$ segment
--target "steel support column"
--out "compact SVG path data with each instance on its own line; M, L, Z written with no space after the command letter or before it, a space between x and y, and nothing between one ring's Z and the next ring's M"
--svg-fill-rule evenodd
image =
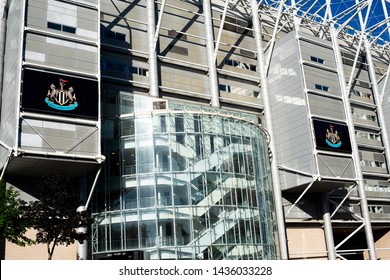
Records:
M265 75L268 75L269 70L273 53L275 46L275 44L277 32L281 18L283 7L285 0L282 0L279 4L277 15L277 20L276 18L275 25L273 31L272 37L270 41L270 49L267 51L269 52L267 60L265 66L266 67L266 71Z
M251 0L252 19L256 44L257 56L257 68L258 66L261 82L261 91L265 109L264 112L266 127L270 135L270 141L269 145L271 150L274 154L271 164L271 169L273 184L276 217L277 221L279 242L280 258L284 260L288 259L288 251L283 206L282 195L279 178L278 167L276 155L276 148L273 130L272 117L270 108L271 108L270 104L268 86L266 74L266 66L262 43L262 39L259 16L257 6L257 0Z
M155 13L155 4L154 0L147 0L146 7L147 5L147 23L148 45L148 52L149 74L149 81L150 83L149 94L154 97L159 97L159 83L158 72L157 55L157 51L155 48L155 34L156 30Z
M210 0L203 0L203 6L204 24L206 40L206 46L208 62L208 71L210 88L211 96L211 105L214 107L220 107L219 92L219 87L217 71L216 64L214 58L214 38L213 25L211 9L211 4Z
M5 172L11 159L13 153L13 149L9 149L9 154L1 172L0 178L0 182L2 180L5 174Z
M385 123L385 119L382 107L380 100L380 92L375 72L374 64L371 52L371 45L366 37L364 43L366 52L366 56L369 69L369 75L372 85L372 91L375 101L377 105L376 110L379 123L382 132L381 136L385 149L386 164L389 165L390 161L390 155L389 146L390 148L389 135Z
M347 88L348 87L345 78L345 76L341 54L340 47L338 43L338 39L337 32L335 28L333 23L331 22L329 32L330 32L332 44L334 52L336 66L338 73L339 80L342 97L343 102L350 136L352 151L352 157L354 161L355 171L357 179L357 185L359 196L361 200L361 210L365 225L365 231L367 244L369 251L370 259L376 259L375 247L374 244L372 231L368 208L367 200L364 189L362 172L360 164L357 141L356 140L355 131L349 97L349 92ZM330 13L328 18L332 21L332 16Z
M161 6L160 10L157 24L156 29L154 36L154 49L156 52L157 48L157 44L160 31L161 27L162 20L164 12L166 0L163 0L161 4Z
M223 31L223 27L225 22L227 11L229 3L229 0L226 0L226 1L222 17L220 24L220 26L217 39L215 46L214 53L214 58L215 64L217 62L217 58L219 49L220 42Z
M327 250L328 258L330 260L335 260L336 258L336 253L333 235L332 225L330 217L330 213L329 206L328 197L327 193L323 193L322 196L322 209L323 213L324 231Z
M77 210L76 211L81 213L87 211L90 202L95 188L96 184L101 172L105 158L103 157L102 156L100 165L94 180L90 191L86 202L84 206L79 206ZM77 259L80 260L87 260L88 258L88 241L84 239L83 243L77 242ZM79 233L85 233L87 232L87 228L83 227L80 227L75 230Z

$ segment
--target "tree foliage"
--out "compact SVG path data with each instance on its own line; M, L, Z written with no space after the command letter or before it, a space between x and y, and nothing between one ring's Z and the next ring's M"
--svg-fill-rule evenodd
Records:
M0 181L0 238L5 239L20 246L30 245L34 242L32 240L24 236L24 235L30 226L30 221L25 217L23 207L26 203L18 198L19 193L11 187L7 189L5 181Z
M32 226L37 232L35 242L47 245L48 259L51 261L56 245L69 245L79 241L81 244L87 238L88 232L79 232L77 229L81 227L89 228L91 221L86 212L78 212L76 211L80 204L80 185L61 174L51 174L42 177L36 184L39 194L38 200L30 202L25 206L25 217L33 222Z

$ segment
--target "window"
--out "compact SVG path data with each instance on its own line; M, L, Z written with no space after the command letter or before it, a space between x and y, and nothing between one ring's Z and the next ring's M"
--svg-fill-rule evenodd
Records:
M368 206L368 211L371 213L380 213L378 214L384 213L384 211L383 206L379 206L373 205L372 206Z
M51 29L62 31L64 32L71 33L75 34L76 32L76 28L71 26L63 25L51 22L48 22L47 27Z
M175 124L176 138L176 142L180 143L181 144L185 145L185 141L184 126L184 116L179 114L175 116Z
M310 57L311 61L321 64L324 64L324 59L323 59L316 57L312 56Z
M229 92L234 94L248 96L257 97L260 95L260 91L253 90L236 87L231 86L229 85L219 84L219 90L222 91Z
M225 65L233 66L234 67L238 67L240 64L240 62L233 60L229 59L225 59L224 64L225 62Z
M75 34L76 32L76 28L64 25L62 27L62 31Z
M390 186L388 182L384 181L375 181L369 180L371 181L365 180L364 181L364 186L366 191L381 192L390 192Z
M253 38L253 33L251 29L251 22L244 20L236 18L230 16L226 16L223 28L225 30L227 30L241 34L245 32L247 33L245 34ZM222 18L222 14L220 17Z
M357 138L366 139L370 140L381 141L381 138L379 134L377 133L372 132L360 131L357 130L355 131Z
M51 29L60 30L61 32L62 28L61 24L57 24L52 22L48 22L47 27Z
M370 101L372 98L372 93L357 91L359 90L351 90L351 93L356 96L369 99Z
M366 120L376 122L377 118L376 115L369 114L361 112L359 112L355 110L354 109L352 113L353 115L354 116L363 120Z
M370 167L381 168L385 169L386 167L386 165L384 161L374 160L366 160L360 159L361 166Z
M126 37L126 35L122 33L112 31L108 29L102 29L101 31L102 37L115 40L121 41L125 41Z
M137 67L131 67L130 69L130 73L131 73L142 76L148 76L148 69Z
M386 168L385 163L384 161L380 161L376 160L372 162L373 166L373 167Z
M318 84L315 84L315 89L328 92L329 91L329 87L327 86L322 85Z
M230 86L222 84L219 84L219 90L221 91L230 92Z
M153 104L153 110L165 110L167 107L167 102L165 101L154 101Z
M107 61L103 59L102 62L102 70L106 70L119 72L124 73L129 73L138 75L143 76L148 76L148 69L143 68L139 67L131 67L123 63L111 61Z
M235 60L229 59L225 59L224 64L227 65L239 68L244 69L251 71L256 72L257 68L256 65L254 65L250 64Z

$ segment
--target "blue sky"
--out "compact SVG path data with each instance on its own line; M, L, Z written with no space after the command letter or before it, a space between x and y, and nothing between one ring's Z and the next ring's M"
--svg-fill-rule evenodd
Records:
M358 16L353 16L356 11L356 0L332 0L331 5L332 13L334 17L340 16L338 23L343 24L347 20L352 17L352 20L347 24L355 29L361 30L360 20ZM368 28L372 27L386 19L384 11L382 4L382 0L372 0L372 4L367 24ZM326 2L325 0L295 0L296 3L301 6L302 11L305 11L311 7L312 7L311 12L313 13L321 8ZM382 33L381 38L386 41L390 43L390 38L389 29L388 25L384 24L384 25L378 28L372 32L372 36L377 36ZM275 6L281 1L264 0L264 2ZM390 0L385 0L385 5L388 13L390 14ZM342 17L342 14L352 7L355 7L344 17ZM366 14L368 9L364 8L362 12L364 18ZM322 16L325 14L325 8L318 13ZM291 5L292 0L287 0L286 3ZM362 3L367 2L366 0L358 2Z

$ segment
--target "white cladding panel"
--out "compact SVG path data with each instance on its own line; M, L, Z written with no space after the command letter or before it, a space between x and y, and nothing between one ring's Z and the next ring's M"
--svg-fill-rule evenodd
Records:
M308 114L307 103L298 56L296 41L292 32L276 43L276 46L271 63L269 85L273 124L276 143L278 164L290 168L302 171L308 173L316 173L315 168L314 156L312 152L313 145ZM286 188L307 182L311 178L290 177L287 175L281 178L282 188Z
M23 5L24 1L11 1L8 12L7 30L4 65L4 73L2 99L1 109L0 140L9 146L13 148L16 146L17 139L16 138L18 126L18 120L19 108L18 104L20 92L20 80L21 58L21 48L24 46L20 42L22 38L23 14ZM9 153L4 148L0 148L0 166L5 162L5 156Z

